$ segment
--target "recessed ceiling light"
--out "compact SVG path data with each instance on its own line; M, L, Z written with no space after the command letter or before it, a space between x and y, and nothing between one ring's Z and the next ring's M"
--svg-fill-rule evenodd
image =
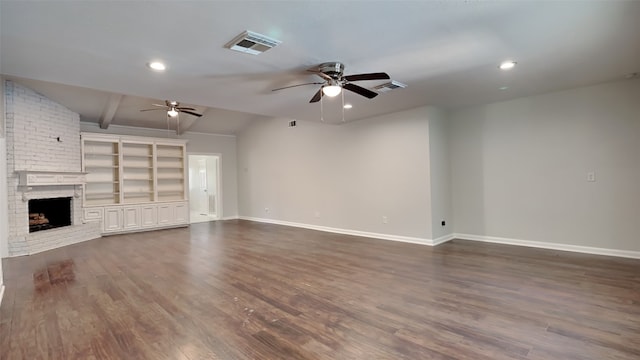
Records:
M500 90L507 90L508 88L508 86L503 86L498 89Z
M165 64L161 62L154 61L147 64L147 66L153 70L158 71L164 71L166 68Z
M346 104L342 107L344 107L344 109L351 109L353 106L350 104Z
M505 61L500 64L499 67L502 70L509 70L513 68L517 63L514 61L508 60L510 61Z

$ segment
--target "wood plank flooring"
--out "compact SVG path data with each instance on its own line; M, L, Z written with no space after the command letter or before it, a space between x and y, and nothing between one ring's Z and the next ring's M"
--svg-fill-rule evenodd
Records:
M455 240L435 248L236 220L196 224L189 228L107 237L27 257L4 259L6 291L0 310L0 359L150 359L333 359L598 359L640 359L640 261L634 260Z

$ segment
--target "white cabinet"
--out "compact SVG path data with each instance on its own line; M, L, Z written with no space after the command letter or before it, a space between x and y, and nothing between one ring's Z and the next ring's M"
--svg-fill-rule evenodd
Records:
M171 224L173 215L173 206L170 204L164 204L158 206L158 217L157 217L159 226L160 225L167 225Z
M173 203L174 211L174 217L173 219L174 223L179 224L184 223L188 223L188 205L187 207L185 203L175 203L174 205Z
M188 215L188 205L184 202L173 202L167 203L137 205L133 206L125 205L106 206L100 209L103 213L103 231L105 234L110 233L122 233L127 232L142 231L188 225L189 220Z
M103 221L103 233L114 233L147 230L188 224L188 201L186 167L186 141L179 139L166 139L106 134L82 133L82 171L86 173L83 203L85 221Z
M86 222L91 222L102 221L103 217L103 208L84 208L83 211L83 220Z
M140 219L140 209L137 205L132 207L125 207L122 209L123 213L123 230L135 229L140 228L141 224Z
M103 231L106 233L120 231L123 229L122 222L122 210L119 206L115 208L105 208L104 212Z
M178 202L176 203L169 203L158 206L158 224L161 225L184 224L188 223L188 206L184 203Z
M158 222L157 213L158 213L158 209L157 205L144 205L140 207L141 221L141 227L145 228L149 227L153 227L157 226Z

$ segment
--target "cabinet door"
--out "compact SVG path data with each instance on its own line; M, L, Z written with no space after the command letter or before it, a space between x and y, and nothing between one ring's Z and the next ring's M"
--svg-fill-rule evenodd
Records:
M157 208L157 213L158 225L168 225L173 223L173 205L169 204L160 204Z
M188 213L187 208L188 208L185 203L177 203L175 204L174 205L174 223L179 224L188 223Z
M122 230L122 208L105 208L104 213L104 221L103 225L104 227L104 232L110 232Z
M158 211L157 205L145 205L140 207L141 213L141 227L152 227L157 225L158 221L157 214L157 209Z
M83 218L85 222L89 222L93 221L97 222L103 219L103 209L101 208L84 208L83 211Z
M134 207L127 207L123 208L123 229L130 230L135 229L140 227L140 208L136 206Z

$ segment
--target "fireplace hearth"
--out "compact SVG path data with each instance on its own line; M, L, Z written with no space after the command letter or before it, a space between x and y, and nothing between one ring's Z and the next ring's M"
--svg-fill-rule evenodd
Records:
M29 200L28 208L29 224L29 233L72 225L72 210L72 197L63 197L61 198L57 198L35 199Z

